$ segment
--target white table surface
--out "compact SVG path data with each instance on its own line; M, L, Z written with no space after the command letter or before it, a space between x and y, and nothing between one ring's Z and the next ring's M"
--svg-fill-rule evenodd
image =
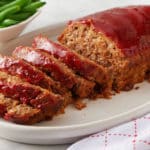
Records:
M23 33L26 33L48 25L58 23L67 20L73 19L82 16L101 10L113 7L120 6L128 5L135 4L133 5L142 4L150 4L150 0L44 0L47 1L47 5L43 7L41 14L31 23L29 25L24 31ZM65 150L69 145L44 146L36 145L30 145L12 142L13 141L9 141L2 139L0 139L0 150Z

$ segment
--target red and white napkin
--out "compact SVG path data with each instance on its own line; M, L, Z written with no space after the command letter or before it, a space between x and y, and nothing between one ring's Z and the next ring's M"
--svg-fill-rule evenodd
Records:
M132 121L111 129L100 132L96 134L90 136L74 144L67 149L68 150L150 150L150 114L147 115L141 118L136 119Z

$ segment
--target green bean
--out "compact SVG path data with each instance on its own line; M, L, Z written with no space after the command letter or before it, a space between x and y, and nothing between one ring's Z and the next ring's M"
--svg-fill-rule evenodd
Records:
M27 0L17 0L13 1L7 4L0 7L0 12L4 10L13 6L20 5L18 6L22 7L29 1Z
M13 1L14 0L0 0L0 2L5 3L5 4Z
M5 27L13 25L18 23L24 20L25 20L34 14L37 10L39 8L46 4L47 3L40 1L42 0L0 0L0 28L5 28Z
M11 2L12 1L2 0L0 2L0 7L7 4Z
M22 12L18 14L13 14L7 17L10 19L13 19L18 21L22 21L28 18L34 14L36 12L23 12L22 14Z
M13 6L4 10L5 11L0 12L0 22L4 20L5 18L11 14L15 13L19 11L20 11L20 7L17 5L15 6Z
M39 8L46 4L46 2L42 2L38 1L40 2L33 2L29 5L25 7L24 7L22 11L25 12L31 12L35 11Z
M5 27L17 24L18 23L20 22L15 20L10 19L6 19L4 20L3 21L0 25L1 26L5 26Z
M28 5L32 3L32 0L28 0L27 6Z
M4 2L10 2L15 0L0 0Z
M0 28L5 28L5 26L0 25Z
M2 6L6 4L8 3L2 1L2 3L0 0L0 6Z

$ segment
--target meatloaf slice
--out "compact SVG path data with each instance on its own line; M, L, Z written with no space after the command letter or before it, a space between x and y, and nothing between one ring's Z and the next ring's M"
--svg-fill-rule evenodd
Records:
M13 99L7 97L1 93L0 94L0 116L9 121L10 121L21 124L31 124L35 123L40 122L40 121L45 119L45 117L40 109L32 108L31 106L24 104L20 104L20 101Z
M42 112L48 117L52 117L56 112L62 108L62 105L64 100L62 96L58 95L55 94L50 91L43 89L38 86L32 85L30 83L22 81L21 78L19 78L15 76L9 75L8 73L0 71L0 93L10 98L19 100L21 103L30 105L34 107L34 108L41 109Z
M59 37L60 43L80 54L94 61L105 68L112 81L112 88L117 91L124 90L128 90L133 88L134 84L143 81L145 77L145 72L150 69L148 64L150 64L149 58L150 56L150 6L149 5L145 6L133 6L121 8L116 8L96 13L70 22L69 23L63 32Z
M43 88L52 90L50 89L53 89L51 87L55 84L53 80L50 78L45 75L47 74L45 74L33 66L26 62L20 59L17 59L12 57L2 56L0 54L0 70L5 71L12 75L17 75L22 79L23 79L27 82L31 83L32 84L41 86Z
M72 90L74 94L78 96L83 98L91 96L94 90L95 83L89 81L74 74L74 72L58 60L51 55L43 51L28 47L23 47L19 46L21 47L17 47L13 53L13 56L16 57L23 59L35 66L46 72L51 75L54 79L60 82L61 84L67 88Z
M108 94L111 89L110 90L110 85L108 85L109 81L108 76L103 66L101 66L87 58L80 55L74 51L72 51L69 49L59 44L52 41L45 37L40 35L34 38L33 47L35 48L44 50L52 54L57 58L59 59L72 69L78 74L79 74L85 78L95 82L99 84L103 87L108 90L107 92Z
M10 109L14 107L19 104L19 101L9 98L5 96L1 93L0 94L0 115L1 117L4 116L5 113Z
M72 101L72 97L70 92L65 88L60 85L61 84L55 81L51 78L49 77L44 73L35 67L28 63L23 60L11 57L1 56L0 54L0 70L7 72L9 74L13 75L18 76L23 80L32 84L41 86L41 87L46 89L51 90L55 93L57 93L61 95L65 98L66 104L70 103Z
M32 107L25 104L18 104L20 105L15 105L17 106L13 107L6 112L8 113L5 113L4 118L6 120L17 123L18 124L25 124L27 125L37 123L45 119L45 114L44 116L40 109L37 109Z

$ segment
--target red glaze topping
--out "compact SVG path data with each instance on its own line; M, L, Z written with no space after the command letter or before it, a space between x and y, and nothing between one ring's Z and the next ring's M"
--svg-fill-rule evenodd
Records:
M76 83L75 78L70 76L70 74L66 74L68 73L63 69L64 65L60 65L62 64L56 60L53 56L49 55L46 53L42 51L33 49L34 48L26 47L19 47L14 51L14 55L25 60L29 62L37 67L38 67L46 72L50 73L53 77L54 79L59 81L68 87L69 89L73 87L75 84Z
M0 56L0 70L3 70L11 74L12 75L16 75L16 74L20 76L20 77L24 79L28 82L36 85L40 85L42 87L50 89L50 84L49 80L45 80L43 73L42 73L39 71L34 69L33 67L26 63L22 60L16 59L9 57L4 57Z
M15 84L4 81L2 80L4 79L0 79L0 92L9 97L20 100L21 102L25 104L29 104L35 107L43 110L48 108L53 110L57 108L62 104L63 100L63 98L59 97L59 96L52 93L40 91L40 89L37 89L31 86L29 87L28 85L24 84Z
M116 8L96 13L83 18L79 19L80 22L88 25L92 25L95 29L96 31L104 33L104 34L117 44L117 45L123 52L126 56L131 56L137 53L139 53L140 49L149 49L150 47L150 41L147 41L146 45L141 44L142 39L146 36L150 35L150 6L148 5L146 6L131 6L123 8ZM74 21L70 23L71 25Z
M37 89L32 88L22 84L15 84L4 81L2 80L4 79L0 79L0 92L9 97L16 99L20 99L22 102L23 103L29 104L30 100L36 98L37 95L40 94L40 91Z
M62 58L66 64L70 65L73 68L77 70L86 71L85 68L86 66L83 64L82 63L77 56L73 52L69 51L64 47L47 39L47 38L40 36L39 37L37 36L34 40L33 47L47 51L51 54L52 54L57 58ZM89 67L88 72L90 72L90 68Z
M43 96L42 94L37 97L35 98L37 99L32 99L30 102L32 106L36 107L36 108L44 110L45 108L45 110L49 110L53 111L51 110L55 111L58 110L63 103L63 99L64 101L63 97L60 97L60 96L47 93L43 93L45 94Z
M105 82L103 81L106 80L105 75L102 68L101 69L98 65L91 61L86 59L83 57L61 45L53 42L46 38L47 37L42 36L38 36L34 38L33 47L44 50L55 56L55 57L60 59L66 64L78 73L79 73L85 77L91 80L94 80L99 83ZM100 75L101 73L101 77Z

